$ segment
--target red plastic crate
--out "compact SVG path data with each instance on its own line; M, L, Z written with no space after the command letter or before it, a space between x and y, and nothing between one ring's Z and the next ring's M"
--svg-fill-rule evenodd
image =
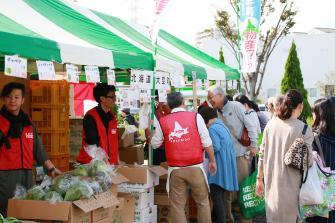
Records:
M34 105L65 105L69 106L69 84L66 80L52 81L36 81L32 80L34 81L30 81L31 97L31 104Z
M49 156L49 158L51 161L55 166L57 168L63 172L69 171L70 163L70 156L68 155L60 155L58 156Z
M69 136L69 131L38 131L38 134L41 139L43 145L46 152L51 156L56 156L65 155L69 156L70 155L69 146L69 140L70 134Z
M31 110L32 120L36 127L38 131L43 130L54 130L69 131L69 106L53 107L44 107L32 106Z

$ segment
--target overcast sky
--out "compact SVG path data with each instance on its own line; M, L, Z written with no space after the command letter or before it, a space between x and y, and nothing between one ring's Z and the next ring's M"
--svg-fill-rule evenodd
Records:
M193 45L195 44L195 34L209 27L214 27L214 16L217 9L222 9L227 7L229 0L170 0L170 2L164 13L160 22L162 28L183 40ZM75 0L79 5L90 8L127 20L137 19L138 22L145 25L150 25L153 19L154 4L155 0ZM294 27L294 31L308 32L310 30L315 27L335 28L335 0L320 0L316 1L308 0L294 0L295 5L299 12L296 18L296 26Z

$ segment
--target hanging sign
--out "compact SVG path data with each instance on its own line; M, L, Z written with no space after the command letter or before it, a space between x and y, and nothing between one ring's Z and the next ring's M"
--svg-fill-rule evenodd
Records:
M206 90L210 87L210 83L209 80L205 79L204 82L205 90Z
M171 85L177 88L181 88L185 87L185 81L184 76L176 74L172 74L171 77Z
M196 86L198 90L201 90L202 88L202 80L200 79L196 79Z
M149 90L141 90L140 93L140 103L150 103L151 101L151 91Z
M5 75L22 78L27 78L27 59L18 57L17 55L13 56L5 56Z
M79 83L79 77L78 73L79 75L78 67L74 65L68 64L66 64L66 72L68 77L68 81L72 83Z
M132 88L143 89L148 89L146 90L152 89L153 77L153 72L151 71L135 70L131 70L130 85Z
M128 108L139 108L139 104L140 94L138 89L122 88L124 89L120 89L119 94L120 103L121 109Z
M165 90L159 90L158 93L159 98L159 102L161 102L166 103L167 101L167 91Z
M241 0L240 5L240 22L241 26L239 35L240 35L241 40L242 66L241 71L245 73L255 72L256 70L257 52L257 48L259 36L259 29L261 13L261 0Z
M155 84L155 88L158 89L166 90L170 90L170 75L168 73L162 72L157 72L156 80Z
M96 66L85 66L86 82L89 83L96 83L100 82L100 77L99 68Z
M49 61L36 61L37 67L38 72L39 80L55 80L56 78L55 70L54 67L53 62Z
M113 85L115 86L116 84L115 71L111 69L108 69L107 72L107 81L108 85Z

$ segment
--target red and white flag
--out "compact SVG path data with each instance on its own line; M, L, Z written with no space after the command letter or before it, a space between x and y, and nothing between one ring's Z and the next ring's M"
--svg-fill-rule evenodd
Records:
M162 13L166 7L170 0L157 0L156 3L155 13L153 23L149 31L150 36L153 42L155 42L158 35L159 30L159 26L158 23L159 17Z

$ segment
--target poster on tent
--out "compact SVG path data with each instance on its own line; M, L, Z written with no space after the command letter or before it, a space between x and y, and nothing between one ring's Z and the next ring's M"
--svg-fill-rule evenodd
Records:
M239 33L241 40L240 47L241 45L242 60L242 64L241 71L245 73L256 72L256 65L257 55L256 57L259 34L259 29L261 13L261 4L260 0L241 0L240 5L240 33Z
M165 89L161 90L158 90L159 102L161 102L166 103L167 101L167 90L163 90Z
M111 69L107 69L107 81L108 85L112 85L116 86L116 80L115 71Z
M140 97L140 103L150 103L151 101L151 90L141 90L139 95Z
M68 79L68 82L73 83L79 83L79 71L77 66L70 64L66 64L66 71Z
M119 94L120 105L121 109L130 108L139 108L139 106L140 94L138 89L124 88L122 89L120 89Z
M177 88L182 88L186 86L185 81L185 77L181 75L177 74L173 74L175 73L171 74L171 85Z
M137 89L141 89L148 90L152 89L153 77L153 73L152 71L136 70L131 70L130 83L131 88Z
M155 88L159 90L170 90L170 77L169 73L157 71L156 75Z
M85 66L86 82L89 83L99 83L100 81L100 75L98 66Z
M36 61L38 73L39 80L55 80L56 78L55 70L54 67L53 62L49 61Z
M16 56L18 55L11 56L7 56L6 54L5 59L5 69L4 71L5 75L12 76L12 77L27 78L27 59Z
M199 90L203 89L202 88L202 86L203 84L201 79L196 79L196 88Z

